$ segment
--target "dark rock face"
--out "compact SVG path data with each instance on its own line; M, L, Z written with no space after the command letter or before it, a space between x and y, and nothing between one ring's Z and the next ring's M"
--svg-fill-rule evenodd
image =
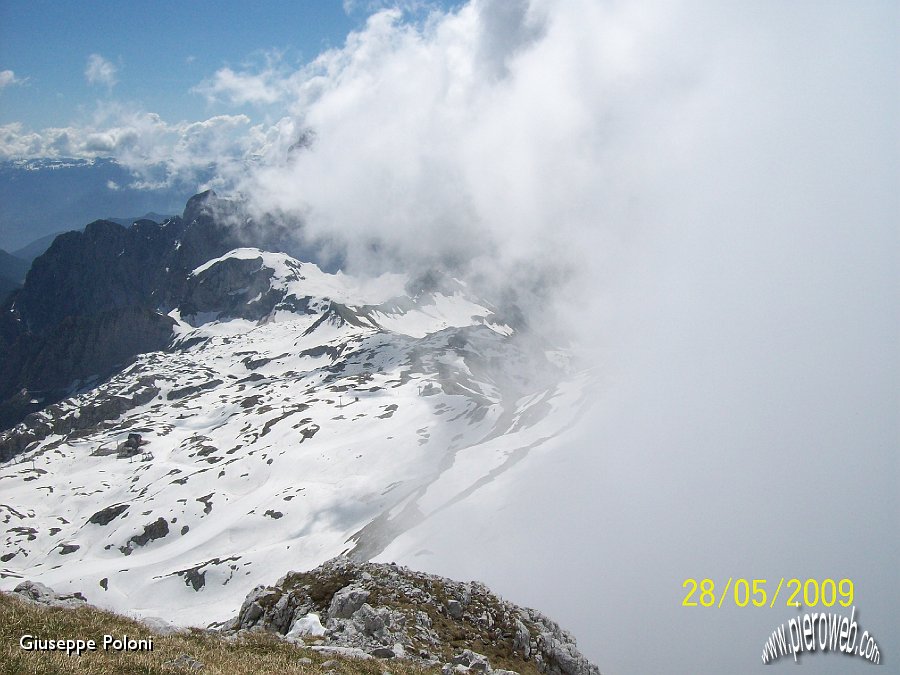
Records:
M272 286L275 270L265 264L261 255L253 258L228 258L217 261L187 279L179 305L182 317L188 319L195 315L211 314L218 318L237 318L256 321L268 315L275 309L296 313L311 312L308 297L299 297ZM287 278L291 280L303 280L302 267L289 260ZM350 316L352 321L359 322L354 313L334 302L335 312L341 309Z
M259 222L252 219L244 211L240 203L218 198L211 190L194 196L188 201L181 219L183 230L176 249L170 250L163 263L171 272L164 292L159 299L170 308L181 303L186 296L190 272L198 266L231 250L242 247L254 247L273 252L287 251L287 246L294 238L290 224L269 219ZM304 259L314 259L315 255L312 251L292 251Z
M0 431L11 427L33 412L64 397L87 380L100 381L123 368L138 354L165 349L171 338L174 321L166 315L184 296L192 269L243 244L252 228L246 218L240 219L238 207L208 191L189 200L183 218L173 218L161 224L142 219L127 228L114 222L101 220L87 225L83 232L68 232L57 237L47 251L33 262L22 288L10 294L0 308ZM215 301L201 293L198 299L207 303Z
M83 232L70 232L59 236L45 253L34 261L22 290L16 298L15 307L26 333L44 335L68 317L88 316L126 308L151 306L150 297L154 289L161 285L165 273L158 264L180 234L181 222L173 221L161 226L149 221L140 221L128 229L109 221L95 221L87 226Z
M107 507L93 514L87 522L94 524L104 526L129 509L129 504L120 504Z
M253 259L239 259L233 258L221 261L200 273L187 279L181 306L183 315L193 315L199 313L213 313L217 315L255 320L271 312L280 297L270 291L270 281L274 273L273 270L263 265L262 257ZM260 299L251 303L252 298Z
M442 665L445 673L492 672L547 673L553 675L599 675L599 670L578 651L572 635L535 610L519 607L500 598L479 582L462 583L392 565L358 562L340 556L307 573L289 573L272 587L259 586L247 596L237 616L226 628L232 630L264 629L301 639L305 636L324 640L316 649L350 649L380 658L405 657L430 665Z
M129 363L135 355L164 348L170 340L174 321L169 317L147 308L127 307L100 312L87 316L67 316L45 331L24 334L12 345L0 365L0 381L8 383L21 383L41 398L55 398L56 390L62 396L72 383L92 377L102 379ZM7 383L7 393L14 394Z
M173 321L166 315L177 305L198 312L215 312L238 318L256 319L287 300L267 291L271 272L258 261L227 260L196 280L190 273L200 265L237 248L249 246L277 252L291 247L297 225L266 217L260 222L249 217L239 202L221 199L210 190L190 198L181 217L170 218L161 224L144 219L127 226L108 220L93 221L82 230L63 233L32 263L21 289L0 283L0 431L10 428L36 411L72 393L86 381L99 382L122 369L136 355L166 348L171 338ZM291 252L305 259L316 259L315 250ZM247 304L255 293L262 293L259 300ZM247 287L243 293L227 294Z
M160 224L143 218L126 227L110 220L93 221L82 230L59 234L47 250L33 261L22 286L0 296L0 432L6 431L80 389L97 385L129 365L140 354L166 349L170 344L174 322L168 315L174 307L182 308L182 317L211 312L223 317L256 320L278 308L293 311L308 311L307 300L273 291L269 284L273 272L259 260L226 259L194 277L190 273L200 265L239 247L255 247L274 252L284 251L306 260L318 260L317 249L297 249L296 224L269 217L254 222L239 202L221 199L210 190L190 198L181 217L171 218ZM0 436L0 461L10 458L43 432L37 431L24 441ZM334 312L341 319L341 308L335 304Z
M132 553L134 546L144 546L150 542L164 537L169 534L168 522L164 518L160 517L155 521L144 526L143 532L130 538L126 546L120 547L121 552L126 555L130 555Z

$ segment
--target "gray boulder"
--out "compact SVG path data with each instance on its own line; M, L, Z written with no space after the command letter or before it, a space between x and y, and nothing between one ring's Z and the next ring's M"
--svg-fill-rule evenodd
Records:
M21 597L36 603L56 607L74 607L83 606L86 602L86 598L79 592L72 594L60 594L45 585L38 582L24 581L16 586L13 592Z
M479 672L488 673L492 671L488 658L481 654L475 652L470 649L465 649L452 658L450 664L454 666L461 665L471 672Z
M369 597L369 592L359 587L353 586L348 586L336 592L333 597L328 610L328 618L337 619L347 619L353 616L367 600Z

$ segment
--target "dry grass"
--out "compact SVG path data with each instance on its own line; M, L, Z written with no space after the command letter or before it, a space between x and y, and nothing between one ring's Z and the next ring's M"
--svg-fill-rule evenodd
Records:
M155 636L141 624L122 616L87 606L74 609L52 608L32 603L0 592L0 673L12 675L72 673L87 674L164 674L198 672L203 675L276 673L314 675L331 671L344 674L379 675L388 669L394 675L417 675L440 672L438 668L424 669L403 661L357 660L319 654L313 650L298 647L269 635L255 634L233 641L207 631L193 630L188 634ZM69 657L64 652L35 652L23 650L18 642L25 633L44 639L94 639L99 650ZM153 636L153 650L140 652L103 651L101 644L104 635L129 636L138 640ZM185 654L205 664L203 670L193 671L163 665ZM337 662L324 669L321 664L327 661ZM311 664L300 663L303 657L313 660Z

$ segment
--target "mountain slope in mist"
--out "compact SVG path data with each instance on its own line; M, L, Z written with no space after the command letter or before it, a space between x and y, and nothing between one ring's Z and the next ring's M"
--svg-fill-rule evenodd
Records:
M5 586L29 577L63 590L79 590L96 603L198 624L227 617L251 587L341 553L365 560L381 552L396 536L457 501L478 499L479 490L568 426L580 408L585 375L574 372L565 354L522 336L498 320L494 307L471 296L463 283L447 279L436 289L418 288L397 274L364 282L340 273L331 274L282 254L241 247L196 267L186 280L178 305L166 317L175 326L169 348L144 355L100 386L46 408L0 438L22 449L2 470L4 539L2 569ZM143 444L127 445L128 434L139 434Z

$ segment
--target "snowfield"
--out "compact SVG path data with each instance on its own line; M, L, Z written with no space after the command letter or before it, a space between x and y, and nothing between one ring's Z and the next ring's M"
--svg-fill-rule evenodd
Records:
M92 603L140 615L158 615L179 623L202 625L233 616L247 592L292 570L307 570L342 552L361 559L375 558L394 542L414 556L435 515L460 502L477 503L481 489L569 427L582 408L587 376L570 368L564 354L520 336L457 283L446 289L404 294L404 279L395 275L365 282L278 254L242 248L197 268L192 275L201 291L218 283L214 308L176 307L169 314L177 323L169 350L144 355L112 379L42 412L55 431L0 468L0 521L3 525L0 587L12 588L23 579L39 580L61 592L81 591ZM72 420L111 403L126 401L126 411L81 430ZM134 457L117 452L130 432L147 442ZM233 265L250 265L234 275Z

